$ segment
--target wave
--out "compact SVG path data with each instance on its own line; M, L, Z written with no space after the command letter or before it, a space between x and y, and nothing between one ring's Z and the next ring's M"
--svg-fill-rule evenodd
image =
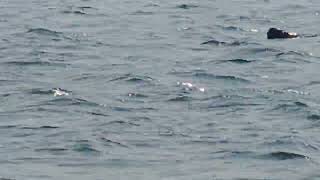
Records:
M59 98L55 98L51 100L43 102L44 103L39 104L39 106L48 105L64 106L71 105L89 106L97 107L98 106L103 106L94 102L88 101L84 99L76 98L70 98L67 96L63 96Z
M249 60L238 58L240 59L235 59L225 60L222 62L229 62L239 64L245 64L250 63L255 61L253 60Z
M297 136L293 136L287 135L288 136L275 137L271 137L270 140L263 142L263 146L267 147L282 148L284 147L288 149L299 147L305 149L303 150L318 151L319 149L318 145L313 142L309 142L306 138Z
M124 144L114 140L109 139L105 137L100 137L100 140L104 142L105 143L106 143L110 145L116 145L122 147L128 148L128 146Z
M110 107L112 110L120 112L144 112L153 111L157 110L157 109L149 107L132 108L128 107Z
M206 41L200 44L203 45L208 45L223 46L235 46L248 45L248 42L242 41L238 41L228 42L220 41L213 39L212 40Z
M137 83L144 82L149 82L154 80L154 79L148 76L142 76L129 74L126 74L122 75L118 77L114 78L108 81L110 82L124 80L124 81Z
M296 101L298 102L296 102L289 104L279 104L274 108L271 110L275 111L280 110L287 112L296 112L300 110L303 110L303 108L307 108L310 107L306 104L302 102Z
M62 13L67 14L71 14L82 15L86 15L86 13L81 11L77 11L65 10L66 11L62 11Z
M26 127L22 127L19 129L27 129L34 130L49 129L56 129L61 128L57 126L53 126L45 125L46 126L34 127L30 127L24 126Z
M139 124L131 123L133 122L128 122L121 120L113 120L115 121L111 121L107 123L106 124L106 125L117 124L124 124L122 125L126 124L124 125L137 126L141 126Z
M153 15L154 13L155 12L145 11L140 10L136 11L130 14L133 15Z
M50 90L43 90L39 88L34 88L32 89L26 91L26 92L32 95L49 95L53 94L55 96L67 96L71 93L73 92L71 91L66 90L59 88L54 88Z
M310 63L311 62L310 59L316 59L317 61L317 57L312 56L312 54L305 52L291 51L287 51L289 52L281 52L275 55L278 59L283 61L296 63L297 61L300 62ZM307 59L308 57L308 61Z
M76 7L83 10L88 9L93 9L97 10L97 8L89 6L78 6L80 7Z
M199 7L199 6L191 4L179 4L181 5L177 5L176 8L183 9L188 9L195 8Z
M258 47L256 48L251 48L249 49L250 53L255 53L253 54L260 53L267 53L269 52L278 53L280 52L281 54L281 51L277 49L273 48Z
M87 112L87 114L94 115L95 116L99 116L108 117L109 115L101 113L95 112Z
M127 96L129 97L142 98L148 98L148 95L146 95L138 93L128 93Z
M91 154L99 154L100 152L100 151L92 147L93 146L87 143L81 142L76 144L75 144L72 149L73 151L82 153Z
M228 110L232 109L233 111L236 110L236 111L251 107L252 108L254 107L263 105L263 104L256 101L255 99L248 97L236 95L216 95L218 96L214 96L207 98L201 99L201 101L207 101L206 105L203 107L201 108L210 109L224 109Z
M42 151L54 153L68 151L68 149L66 148L38 148L34 150L37 152L44 152Z
M41 35L52 36L56 36L56 37L61 35L63 34L62 32L54 31L49 29L43 28L32 28L28 30L27 33L33 33Z
M230 26L216 25L217 27L223 29L223 30L232 31L245 31L245 30L241 28L236 26L231 26L233 25Z
M171 98L167 101L172 102L185 102L192 101L192 98L188 96L180 95L182 96L173 97L175 98Z
M200 73L195 73L193 76L200 78L213 79L221 80L236 81L246 83L250 83L250 80L249 80L242 78L230 75L218 75L207 73L202 72Z
M277 151L279 152L273 152L263 155L264 158L266 158L278 160L282 160L299 159L310 159L309 157L304 155L295 153L282 151Z
M320 115L316 114L312 114L308 116L307 115L307 119L316 121L319 120L320 120Z
M303 57L309 54L306 54L308 53L293 51L289 51L287 52L283 52L276 54L276 57L278 57L290 55L298 56Z
M4 62L5 64L19 66L51 66L60 67L64 67L68 66L68 64L60 63L54 63L46 61L10 61L8 62Z
M222 108L238 107L242 107L253 106L259 106L262 104L254 103L244 103L234 102L230 102L232 103L228 103L216 105L209 105L208 107L209 109Z

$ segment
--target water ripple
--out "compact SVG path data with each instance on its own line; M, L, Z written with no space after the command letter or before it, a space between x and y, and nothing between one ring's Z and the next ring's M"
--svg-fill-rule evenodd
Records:
M192 101L192 98L188 96L182 95L178 96L173 98L171 98L167 101L172 102L185 102Z
M130 14L133 15L152 15L155 13L147 11L137 10L139 11L136 11Z
M233 31L241 31L245 32L245 30L239 27L231 25L231 26L217 25L216 26L218 27L222 29L222 30Z
M198 78L213 79L222 80L231 81L235 81L245 83L250 83L250 80L249 80L242 78L234 76L228 75L215 75L215 74L200 72L202 73L195 73L194 76Z
M99 137L101 138L99 139L105 143L113 145L121 146L122 147L129 148L129 146L122 143L118 142L114 140L109 139L105 137Z
M223 46L237 46L246 45L249 43L244 41L239 41L227 42L215 40L214 39L212 40L206 41L200 44L203 45L208 45Z
M110 82L124 80L128 82L139 83L148 83L154 80L153 78L146 76L142 76L129 74L126 74L122 75L118 77L114 78L108 81Z
M94 107L101 106L100 104L83 99L77 98L70 98L66 96L62 96L61 98L57 98L47 101L40 103L41 106L46 105L63 106L71 105L82 106L92 106Z
M14 66L50 66L61 67L65 67L69 64L59 63L55 63L47 61L8 61L10 62L5 62L6 64Z
M86 13L81 11L76 11L68 10L64 10L66 11L62 11L62 13L67 14L71 14L82 15L86 15Z

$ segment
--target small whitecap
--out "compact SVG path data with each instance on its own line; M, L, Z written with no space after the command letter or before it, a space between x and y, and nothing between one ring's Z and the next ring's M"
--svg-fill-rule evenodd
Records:
M258 32L258 30L256 29L250 29L251 32Z
M193 84L186 82L182 82L183 87L184 86L188 86L186 87L191 88L193 87Z
M268 77L270 76L264 75L262 76L261 77L261 78L266 79L270 78Z
M55 98L57 96L68 96L69 94L67 91L60 88L55 88L52 90L54 93Z
M184 90L192 91L196 90L197 91L204 92L205 90L205 88L201 87L197 87L197 86L189 82L177 82L177 85L182 86L186 89Z
M289 92L299 94L300 92L296 90L290 89L288 89L287 92Z
M192 28L190 27L181 27L176 29L179 31L182 31L189 30Z
M288 89L287 92L292 93L293 93L301 95L307 95L310 93L305 92L292 89Z

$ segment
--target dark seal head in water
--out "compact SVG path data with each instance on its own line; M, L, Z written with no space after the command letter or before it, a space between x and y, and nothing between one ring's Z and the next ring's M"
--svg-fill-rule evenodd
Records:
M298 36L298 34L296 33L290 32L286 32L282 30L275 28L270 28L268 32L267 33L267 38L270 39L280 39L293 38L297 38Z

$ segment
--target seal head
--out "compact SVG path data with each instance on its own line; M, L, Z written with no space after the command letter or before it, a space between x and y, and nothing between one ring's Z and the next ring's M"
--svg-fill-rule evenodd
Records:
M267 33L267 38L270 39L282 39L293 38L297 38L298 36L298 34L296 33L290 32L286 32L282 30L275 28L270 28Z

